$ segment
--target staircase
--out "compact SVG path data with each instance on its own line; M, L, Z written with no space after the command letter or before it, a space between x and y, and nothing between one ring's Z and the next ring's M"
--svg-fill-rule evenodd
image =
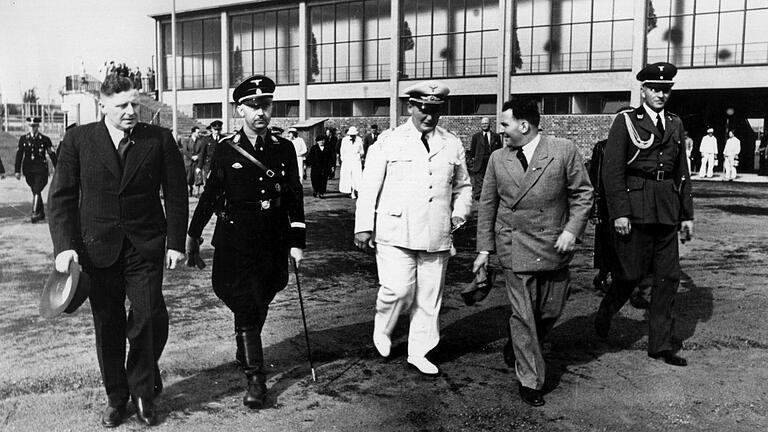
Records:
M139 121L165 127L171 130L172 126L172 107L156 100L147 94L140 94L139 103ZM206 126L198 122L193 118L177 110L177 127L176 136L188 135L192 127L196 125L204 130Z

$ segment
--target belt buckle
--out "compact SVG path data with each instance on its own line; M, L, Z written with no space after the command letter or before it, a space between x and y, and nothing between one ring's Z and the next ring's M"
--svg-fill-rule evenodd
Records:
M270 169L266 170L266 172L267 176L271 178L275 176L275 172Z
M665 172L660 170L656 172L656 181L660 181L664 180L665 174Z
M261 203L261 209L263 210L267 210L271 207L271 203L270 200L262 200Z

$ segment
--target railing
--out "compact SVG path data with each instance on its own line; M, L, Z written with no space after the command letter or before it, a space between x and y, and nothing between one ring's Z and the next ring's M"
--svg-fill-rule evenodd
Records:
M556 55L548 54L527 55L522 56L522 67L517 70L517 74L538 73L571 72L580 72L597 70L604 71L630 69L632 52L631 50L624 50L610 51L604 50L602 51L561 53Z
M679 67L707 67L727 65L756 64L768 64L768 42L755 42L751 43L722 44L718 45L686 45L652 48L648 49L648 62L663 61L673 61Z
M403 61L401 69L401 77L406 78L424 78L478 76L487 75L495 75L498 71L498 57L471 58L451 60L443 59L437 59L411 62Z
M3 131L17 134L26 132L28 127L26 120L27 117L41 117L40 131L44 134L58 136L62 135L66 125L66 114L61 111L60 105L45 105L25 103L23 104L6 104L2 105L2 114L0 117L0 125Z

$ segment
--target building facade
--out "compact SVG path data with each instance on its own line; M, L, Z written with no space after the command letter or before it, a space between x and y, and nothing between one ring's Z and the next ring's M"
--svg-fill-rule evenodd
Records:
M735 129L742 140L742 157L751 156L768 115L768 36L760 24L768 22L768 0L373 0L237 1L217 0L206 8L176 12L176 85L179 108L200 120L222 119L230 129L238 122L232 118L231 91L241 79L257 72L276 78L275 122L286 125L312 118L326 118L334 126L378 124L387 128L404 114L403 89L418 80L441 79L451 88L444 121L464 138L475 131L480 116L497 116L501 103L512 95L533 96L540 101L545 128L555 134L569 136L585 147L608 134L605 126L619 107L639 103L639 85L633 76L647 63L667 60L680 68L669 110L680 114L696 144L708 125L714 127L723 147L728 129ZM173 54L171 13L156 14L159 95L166 103L172 99Z

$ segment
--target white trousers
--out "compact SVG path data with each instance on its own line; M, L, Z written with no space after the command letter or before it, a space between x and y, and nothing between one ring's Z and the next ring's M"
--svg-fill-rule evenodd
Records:
M703 153L701 159L701 165L699 175L699 177L713 177L713 172L715 160L715 154L711 153Z
M737 171L734 164L735 158L734 156L726 155L724 158L723 168L724 170L724 179L728 180L731 179L735 179L737 175Z
M432 252L413 250L392 246L376 244L376 256L380 287L377 297L374 324L374 334L382 334L390 338L401 312L410 307L410 324L408 340L408 356L423 357L439 343L439 315L447 265L450 251Z

